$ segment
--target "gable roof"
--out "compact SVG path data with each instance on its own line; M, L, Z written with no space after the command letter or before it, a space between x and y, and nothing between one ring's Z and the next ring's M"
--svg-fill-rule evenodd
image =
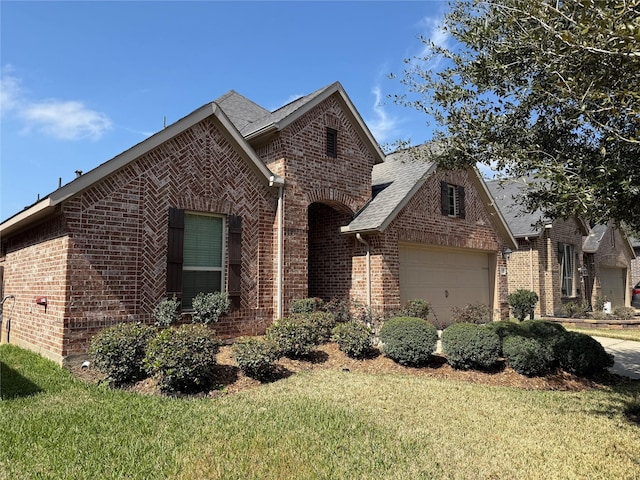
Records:
M43 218L53 213L57 205L83 191L167 141L207 118L212 117L229 139L236 146L238 151L264 182L270 185L284 185L284 180L271 172L256 154L217 103L213 102L203 106L169 126L122 153L98 166L51 193L31 206L9 218L0 224L0 235L6 235Z
M383 163L374 165L372 173L372 190L376 194L360 211L350 224L342 228L343 232L355 232L359 233L384 231L400 211L423 184L428 176L435 171L437 167L435 163L415 158L408 152L404 151L387 156Z
M407 204L413 196L423 185L428 177L437 170L437 164L433 161L429 160L431 148L439 148L432 145L424 145L414 149L405 150L388 155L383 163L374 166L372 174L372 199L363 207L350 224L341 228L341 233L378 233L383 232ZM500 211L496 209L485 183L477 169L468 169L470 178L492 217L496 220L494 224L502 237L512 248L516 248L516 242Z
M485 182L492 196L496 206L500 211L504 217L506 222L516 238L529 237L536 237L541 234L545 225L552 224L551 220L545 217L541 211L529 212L525 211L521 206L517 204L517 198L523 196L527 186L526 182L522 180L510 179L503 180L493 180Z
M271 112L263 109L235 92L230 92L220 99L221 108L225 111L229 110L234 113L229 115L235 125L249 143L262 142L267 137L281 131L328 98L334 95L342 106L347 116L373 154L375 163L381 163L384 158L384 154L342 86L339 82L334 82L307 95L299 98Z
M591 227L589 234L584 239L582 249L585 253L596 253L601 245L607 232L612 228L618 228L612 225L615 224L604 225L597 224ZM622 229L620 231L623 241L630 255L630 258L636 258L634 247L633 238L628 237Z

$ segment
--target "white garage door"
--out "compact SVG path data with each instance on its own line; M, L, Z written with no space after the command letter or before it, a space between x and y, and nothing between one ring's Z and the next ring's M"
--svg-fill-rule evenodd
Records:
M462 307L468 304L480 303L493 306L493 280L490 276L489 254L459 249L449 249L412 244L403 244L399 246L401 303L404 305L410 299L426 299L432 306L432 311L439 323L450 324L452 306Z
M612 307L625 306L626 279L627 273L626 269L618 268L602 268L600 271L601 289L602 295L606 296L611 303Z

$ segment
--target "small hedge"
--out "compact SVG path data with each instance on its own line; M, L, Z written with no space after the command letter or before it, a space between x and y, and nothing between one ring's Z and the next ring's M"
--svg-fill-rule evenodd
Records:
M493 317L493 310L487 305L479 303L474 304L468 304L463 307L451 307L452 315L451 319L453 323L464 323L483 324L487 324L491 322Z
M247 376L261 381L267 379L273 375L275 371L275 366L274 362L277 358L277 353L274 345L265 341L253 338L245 337L239 339L233 344L232 349L233 355L236 363L242 372Z
M217 322L220 318L229 313L231 306L231 302L227 292L222 292L204 293L200 292L193 298L192 303L193 310L192 321L195 323L201 323L206 325Z
M424 300L420 299L408 300L401 314L406 317L412 317L426 319L431 308L430 303Z
M331 339L332 331L336 324L335 316L331 312L321 311L314 311L314 312L302 314L294 315L294 317L302 317L303 321L307 321L316 329L317 335L317 341L320 343L328 343Z
M528 314L533 318L533 311L539 299L538 295L532 291L524 289L519 289L507 296L507 300L512 310L514 315L519 321L523 321Z
M499 335L494 331L483 326L467 323L458 323L450 326L445 329L442 334L442 347L449 364L456 369L489 369L495 366L499 362L501 347L501 343Z
M308 355L320 342L319 328L312 323L307 315L297 315L291 317L280 319L276 321L266 330L265 339L274 344L278 356L284 356L290 358L296 358Z
M382 327L379 334L383 352L391 359L403 365L418 366L427 364L436 348L438 336L435 326L422 318L410 317L395 317L386 321Z
M314 312L318 310L323 306L324 302L319 298L303 298L301 299L295 299L291 301L290 308L290 313L295 314L306 313L310 313Z
M338 345L341 351L351 358L360 358L366 355L370 350L372 346L372 334L370 329L362 323L353 321L338 324L333 330L333 339Z
M515 335L505 338L502 347L504 356L507 364L518 373L528 376L534 376L543 375L551 371L554 365L555 361L553 352L548 346L533 338Z
M614 357L605 351L604 347L595 339L583 333L573 332L570 331L563 334L561 339L557 347L560 365L564 370L580 375L585 375L587 376L602 373L614 364Z
M107 380L116 386L142 379L147 375L142 364L148 343L155 333L155 328L138 323L122 323L103 330L92 338L88 352L95 368L107 375Z
M210 329L201 324L187 324L174 328L170 328L161 332L150 342L144 362L147 371L158 380L159 387L166 391L192 392L203 391L211 386L214 380L213 369L216 364L216 355L219 350L219 343Z

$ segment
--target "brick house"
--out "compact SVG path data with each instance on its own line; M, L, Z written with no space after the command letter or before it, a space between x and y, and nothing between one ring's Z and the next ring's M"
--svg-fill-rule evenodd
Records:
M512 253L508 262L509 272L508 282L509 293L521 288L536 292L540 298L534 313L538 316L557 316L562 314L562 307L565 303L586 301L590 306L597 295L610 291L615 299L614 306L629 305L629 298L620 290L622 277L628 283L629 267L633 252L620 231L604 227L615 240L609 245L601 241L603 232L599 227L593 231L585 221L574 217L552 220L544 217L541 212L526 212L515 200L522 195L526 185L523 181L511 180L493 180L486 183L497 205L517 241L517 249Z
M505 264L500 253L515 242L476 171L439 173L432 163L385 157L341 85L334 83L271 112L231 91L57 190L0 224L2 294L15 296L15 304L2 322L2 340L30 348L60 363L85 355L90 338L101 329L125 321L152 322L151 310L164 297L177 295L187 316L191 299L198 291L228 291L234 310L215 327L224 336L261 333L275 319L285 315L292 299L316 296L324 299L347 296L382 312L397 309L405 298L424 297L443 309L479 300L504 309L507 284ZM421 285L420 276L443 280Z
M588 267L584 277L586 298L591 306L595 300L597 296L605 296L613 308L620 306L629 306L631 301L630 289L633 285L632 268L635 256L633 246L625 234L615 224L611 223L607 225L596 225L592 227L588 236L583 239L584 264Z

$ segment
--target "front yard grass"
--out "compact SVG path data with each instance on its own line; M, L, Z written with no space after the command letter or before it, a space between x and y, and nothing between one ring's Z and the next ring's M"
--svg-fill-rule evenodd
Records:
M612 329L598 328L586 329L588 328L568 327L564 327L568 330L586 334L592 336L596 336L628 340L640 342L640 328Z
M637 478L640 467L640 428L624 414L629 405L639 406L640 383L632 382L612 388L578 392L532 391L394 374L369 374L331 370L313 370L236 394L212 398L184 399L148 396L83 383L52 363L17 347L5 345L0 346L1 371L0 390L0 478L101 479L356 479L585 478Z

